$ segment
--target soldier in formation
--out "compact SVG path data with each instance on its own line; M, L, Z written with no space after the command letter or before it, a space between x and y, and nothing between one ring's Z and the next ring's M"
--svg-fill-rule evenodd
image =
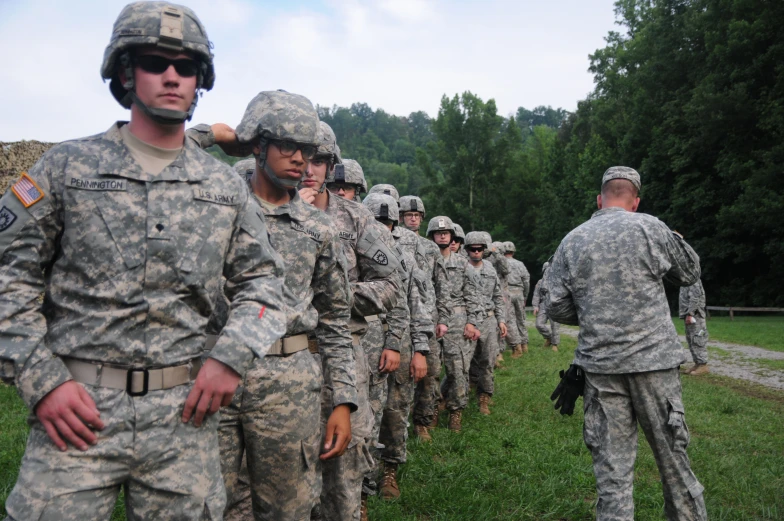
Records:
M519 343L513 345L513 351L512 358L518 358L528 351L528 331L525 323L526 313L525 305L530 287L530 276L528 271L522 261L513 258L516 248L513 242L508 241L504 243L505 255L508 260L510 271L509 276L507 277L509 289L510 301L509 322L514 324L514 327L519 334Z
M560 326L558 322L552 319L547 310L546 297L548 290L546 276L550 263L546 261L542 267L542 277L537 283L535 287L532 299L533 311L535 318L535 325L537 330L544 338L544 348L551 347L553 351L557 352L560 341Z
M706 319L706 297L701 281L689 286L680 288L679 297L679 317L684 319L687 343L692 356L694 365L684 373L693 376L697 376L709 373L707 348L708 334Z

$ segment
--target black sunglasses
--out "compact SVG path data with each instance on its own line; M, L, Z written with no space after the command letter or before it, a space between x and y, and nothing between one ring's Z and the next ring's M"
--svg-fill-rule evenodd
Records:
M278 148L283 156L288 157L293 156L297 150L301 151L304 160L310 160L314 157L317 151L317 147L313 145L300 144L292 141L276 140L271 140L269 141Z
M471 247L466 247L466 250L470 252L480 252L484 250L484 247L473 247L469 246Z
M193 77L197 75L200 69L200 64L196 60L183 58L184 59L172 59L158 55L141 55L135 57L135 63L143 70L152 74L163 74L169 67L173 65L177 74L183 77Z
M348 184L330 183L326 188L332 193L338 194L337 193L342 190L345 192L356 191L356 186Z

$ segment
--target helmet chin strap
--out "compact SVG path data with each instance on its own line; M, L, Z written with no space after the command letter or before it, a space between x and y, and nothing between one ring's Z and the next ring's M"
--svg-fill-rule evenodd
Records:
M266 154L262 155L259 155L258 162L260 168L274 185L280 189L288 191L292 189L296 189L298 186L300 181L291 179L282 179L275 175L274 171L269 166L266 161Z
M133 90L129 90L126 96L130 102L138 107L151 119L157 123L164 125L176 125L184 123L186 121L190 121L196 108L198 96L196 96L188 111L181 111L169 109L157 108L152 108L143 103Z
M444 244L436 243L438 247L442 250L443 250L449 247L449 244Z

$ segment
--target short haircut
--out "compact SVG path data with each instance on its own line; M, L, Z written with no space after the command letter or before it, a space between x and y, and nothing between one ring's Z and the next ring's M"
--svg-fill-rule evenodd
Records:
M601 189L601 194L603 198L616 199L626 199L624 198L635 199L638 195L638 191L631 181L619 178L617 179L611 179L604 184Z

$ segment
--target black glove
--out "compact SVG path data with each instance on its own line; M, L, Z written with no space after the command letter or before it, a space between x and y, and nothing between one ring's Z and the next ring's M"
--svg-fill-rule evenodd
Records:
M557 400L554 407L557 411L559 408L562 415L573 415L575 404L578 397L584 395L585 377L582 368L572 363L566 371L561 370L560 373L561 380L549 399L553 400Z

